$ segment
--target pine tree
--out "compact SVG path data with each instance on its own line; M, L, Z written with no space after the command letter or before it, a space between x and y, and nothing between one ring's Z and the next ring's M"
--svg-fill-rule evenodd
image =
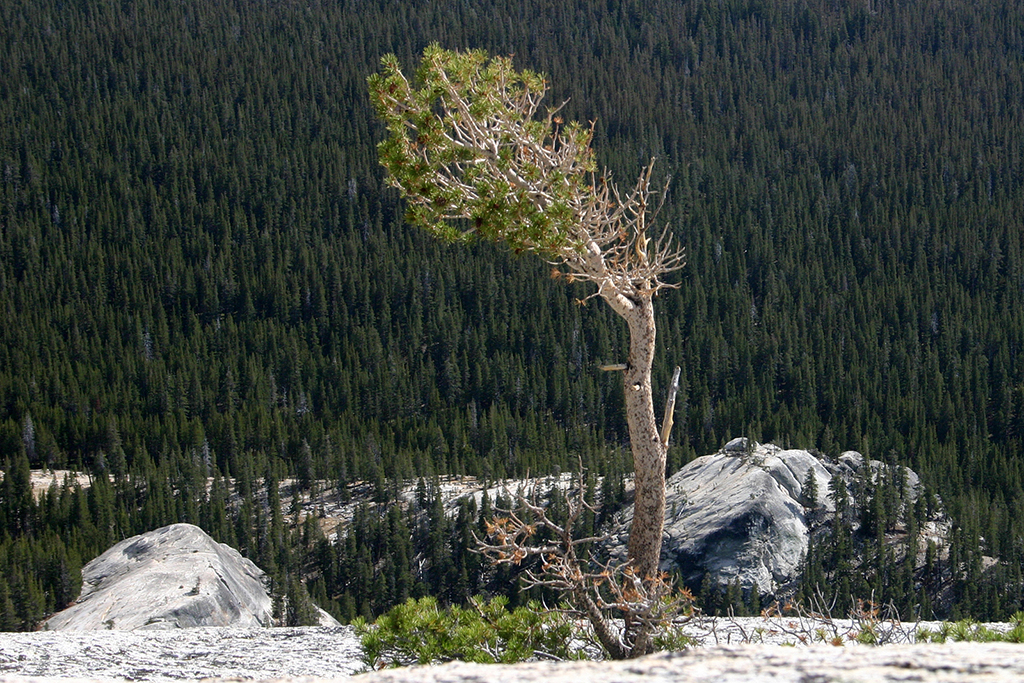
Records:
M394 55L383 58L384 73L369 78L371 100L391 133L377 148L390 180L409 202L409 219L448 241L465 241L473 235L508 244L513 250L535 252L564 266L572 279L596 283L597 293L628 325L631 343L624 375L627 418L634 458L634 513L627 554L642 577L656 575L660 558L667 436L660 434L655 421L651 384L655 336L653 295L670 285L661 279L683 265L682 252L670 249L664 236L652 241L647 235L652 166L643 171L633 191L621 195L606 176L594 178L597 168L590 142L594 132L574 123L565 125L553 110L541 121L533 120L547 87L542 77L529 71L515 72L507 58L488 59L484 52L453 53L434 45L426 48L418 75L421 89L416 91L402 73ZM456 219L470 222L467 228L451 223ZM486 122L491 116L503 123L498 127Z
M801 489L801 497L804 507L815 510L818 506L818 487L815 469L812 465L808 470Z

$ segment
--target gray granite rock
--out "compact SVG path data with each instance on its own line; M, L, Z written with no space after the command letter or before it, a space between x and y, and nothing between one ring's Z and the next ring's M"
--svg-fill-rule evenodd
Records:
M42 631L23 633L0 633L0 680L50 680L68 683L73 680L92 679L111 681L145 681L151 683L209 679L254 680L307 677L337 680L362 669L360 642L351 626L282 628L207 627L167 630Z
M795 578L808 545L808 533L803 486L809 470L814 470L817 487L817 505L828 510L833 506L827 495L832 473L815 457L804 450L784 450L772 445L749 444L738 439L730 442L718 453L697 458L667 480L666 488L666 515L662 570L679 570L687 583L698 586L706 573L721 586L738 580L744 588L756 587L762 595L772 594ZM631 512L627 510L621 520L612 554L621 560L625 552L624 542L631 520Z
M873 647L857 645L844 635L841 647L821 644L803 645L798 638L771 642L794 642L794 648L771 644L725 644L741 629L748 637L762 626L769 632L805 629L810 625L799 620L773 624L752 618L715 621L713 638L705 633L705 646L623 662L539 662L509 666L458 663L375 672L348 678L349 674L360 670L358 640L351 628L202 628L167 631L101 631L0 633L0 682L145 681L164 683L204 679L208 681L270 680L304 683L319 681L348 681L352 683L495 683L520 680L526 683L711 683L752 683L756 681L804 683L916 681L922 683L986 683L1024 680L1024 646L996 643L903 644ZM835 624L841 634L855 624ZM903 624L899 630L906 635L915 625Z
M259 627L272 625L272 600L266 589L264 573L253 563L228 546L216 542L198 527L187 524L176 524L121 541L83 567L83 588L77 603L53 616L43 624L46 630L143 629L168 629L203 626Z
M777 596L798 577L801 561L806 554L813 520L835 510L828 491L832 477L840 477L852 495L851 482L863 463L862 455L848 450L835 462L826 462L805 450L785 450L771 444L758 444L741 437L730 441L717 453L697 458L668 479L666 486L666 515L661 569L668 571L678 570L687 584L698 587L706 575L721 587L738 580L744 590L756 588L762 596ZM626 509L619 517L608 548L613 558L624 561L632 510ZM818 493L815 501L810 501L802 488L813 469ZM918 484L917 475L907 470L908 499L913 500ZM870 460L871 471L877 476L882 463Z
M780 683L872 683L906 681L925 683L963 682L968 683L1024 681L1024 648L1018 645L1000 644L953 643L942 645L912 645L877 647L858 646L834 647L826 645L794 648L750 645L691 649L683 652L657 654L637 660L621 662L537 663L503 666L460 663L377 672L353 677L350 683L496 683L506 681L525 683L696 683L751 683L769 681Z

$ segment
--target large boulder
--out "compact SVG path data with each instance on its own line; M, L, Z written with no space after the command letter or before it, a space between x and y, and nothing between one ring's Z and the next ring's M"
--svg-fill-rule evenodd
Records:
M665 571L678 571L687 585L699 587L706 576L721 588L737 581L744 590L756 589L761 596L779 595L798 578L802 561L807 552L813 523L835 510L828 491L833 477L839 476L848 490L864 459L859 453L847 452L835 461L826 462L805 450L785 450L771 444L757 444L740 437L726 444L719 452L698 458L670 477L666 484L666 514L661 568ZM624 561L632 510L624 510L611 540L610 551L613 558ZM812 470L817 491L813 501L804 487ZM907 485L912 495L918 484L916 475L908 470ZM882 463L869 461L872 472L876 474Z
M83 570L83 589L77 603L53 616L43 624L46 630L141 629L167 629L204 626L227 626L252 627L272 625L272 600L267 591L265 574L253 563L228 546L216 542L198 527L188 524L174 524L120 542L86 565Z
M803 450L786 451L771 445L759 445L747 452L726 451L696 459L667 482L667 507L663 563L678 567L687 583L698 584L706 573L721 586L738 580L744 588L756 588L761 595L772 594L797 576L808 547L809 531L803 487L809 470L814 470L817 487L816 506L827 507L832 505L827 495L831 474L816 457Z

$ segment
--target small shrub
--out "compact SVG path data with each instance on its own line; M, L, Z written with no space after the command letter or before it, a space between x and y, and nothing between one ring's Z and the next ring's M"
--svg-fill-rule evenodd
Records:
M1006 632L997 631L971 620L962 620L955 622L943 622L937 631L923 628L918 631L915 636L916 642L936 643L957 642L1004 642L1019 643L1024 642L1024 620L1019 620L1015 614L1013 618L1014 627Z
M1012 629L1003 634L1002 641L1013 643L1024 643L1024 624L1016 623Z
M874 623L863 625L854 638L859 644L872 645L878 644L878 632Z
M354 622L363 647L363 661L371 669L419 664L429 664L457 660L485 663L511 663L538 657L561 659L578 659L584 657L570 621L563 613L546 611L536 601L512 611L507 610L507 599L500 596L487 601L479 597L473 598L468 608L454 606L440 609L435 598L427 597L419 600L411 599L382 615L371 625L360 619Z
M652 651L680 651L694 646L698 643L694 638L685 634L681 628L672 626L658 630L652 639Z
M970 620L961 620L953 624L950 630L949 636L951 640L958 642L997 642L1003 640L1003 634L981 625L974 621Z

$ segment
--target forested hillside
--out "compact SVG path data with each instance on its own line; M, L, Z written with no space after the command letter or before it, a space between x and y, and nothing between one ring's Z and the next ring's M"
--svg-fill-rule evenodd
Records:
M689 252L679 289L660 296L655 391L664 391L672 366L683 366L683 384L670 468L739 434L835 454L846 448L913 467L945 501L955 521L965 613L994 617L1023 607L990 599L1021 568L1024 552L1024 3L1010 0L981 3L608 0L597 2L144 0L11 0L0 5L0 458L6 460L0 562L14 598L43 576L35 567L58 542L70 567L151 524L229 514L217 494L250 500L260 478L376 482L383 498L389 481L463 473L493 478L576 468L577 457L594 473L619 475L629 467L618 377L596 368L625 356L625 328L599 304L575 305L588 290L550 279L547 264L482 246L469 250L446 248L404 225L397 195L383 186L374 146L383 132L369 110L365 81L387 51L411 67L426 44L483 48L550 76L552 105L568 98L567 117L595 123L598 156L624 184L652 155L672 182L663 218ZM78 468L116 475L114 486L36 508L19 483L29 465ZM206 525L245 548L272 522L250 511ZM983 554L1000 557L986 600L977 595ZM46 586L43 607L59 607L72 589ZM208 475L221 482L209 493L198 482Z

